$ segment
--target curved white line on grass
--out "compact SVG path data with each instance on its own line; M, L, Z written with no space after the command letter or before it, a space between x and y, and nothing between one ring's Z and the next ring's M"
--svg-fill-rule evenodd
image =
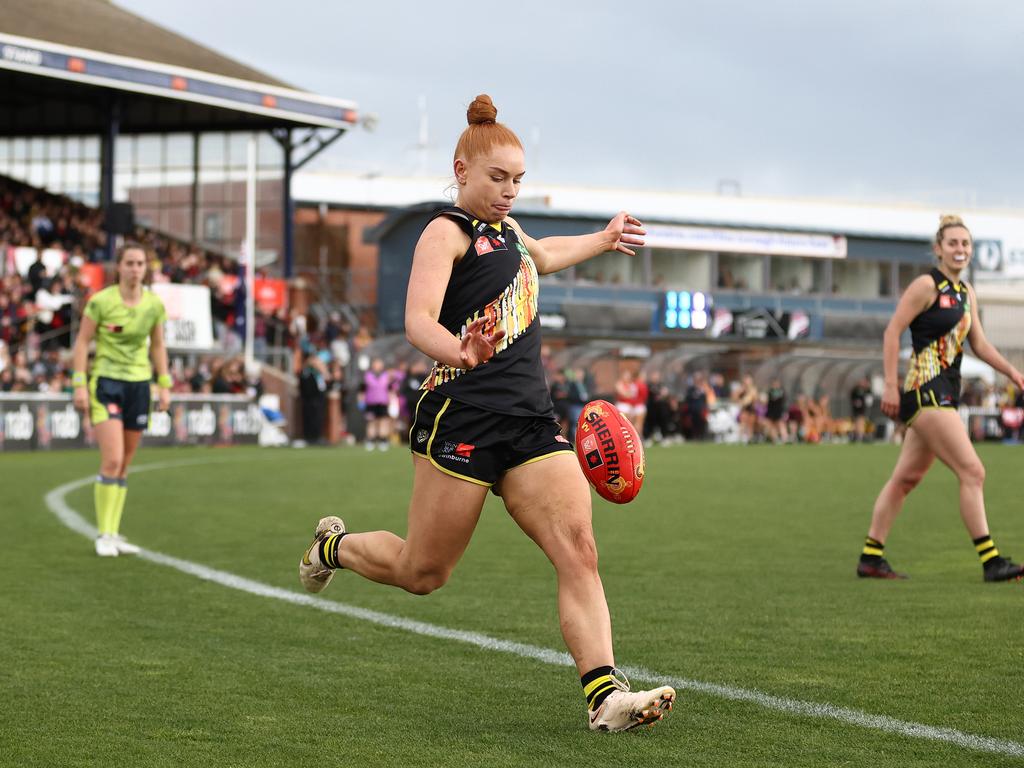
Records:
M973 734L957 730L904 721L855 709L770 695L759 691L663 675L640 667L621 667L630 678L658 685L667 685L732 700L746 702L794 715L833 720L861 727L924 740L946 742L962 748L1015 757L1024 757L1024 744L1009 740ZM568 653L490 637L479 633L457 630L394 616L279 588L158 552L142 549L137 557L243 592L305 606L432 638L457 641L488 650L504 652L554 665L571 667L575 664ZM65 526L89 538L96 537L97 530L67 504L64 497L70 492L94 482L94 476L59 485L44 496L45 503ZM187 460L143 465L131 470L137 472L212 463L208 460Z

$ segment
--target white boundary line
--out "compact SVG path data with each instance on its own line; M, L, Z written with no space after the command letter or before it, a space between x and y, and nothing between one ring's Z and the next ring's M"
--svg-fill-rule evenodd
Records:
M621 667L630 678L693 691L731 700L746 702L793 715L833 720L865 728L913 738L950 743L961 748L1015 757L1024 757L1024 744L1010 740L973 734L949 728L931 726L868 713L861 710L770 695L759 691L663 675L638 667ZM283 589L143 548L138 557L227 587L263 597L271 598L437 639L450 640L559 666L575 666L569 654L527 644L493 638L483 634L452 629L382 613ZM91 476L60 485L44 496L46 506L68 528L88 538L96 537L97 530L66 503L65 496L72 491L95 482ZM199 464L210 464L211 460L183 460L149 464L133 468L133 473Z

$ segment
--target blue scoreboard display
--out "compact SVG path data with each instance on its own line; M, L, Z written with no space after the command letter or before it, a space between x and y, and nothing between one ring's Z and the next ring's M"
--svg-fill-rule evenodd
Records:
M666 291L664 295L664 302L663 325L666 330L688 330L701 331L706 330L709 324L710 298L707 294L699 291Z

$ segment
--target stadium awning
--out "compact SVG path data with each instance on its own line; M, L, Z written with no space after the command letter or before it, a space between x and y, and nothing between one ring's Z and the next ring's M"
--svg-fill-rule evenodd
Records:
M291 126L346 130L356 125L359 115L353 102L260 82L24 37L0 33L0 135L68 135L105 133L110 120L110 104L120 92L131 97L119 100L120 133L258 130Z

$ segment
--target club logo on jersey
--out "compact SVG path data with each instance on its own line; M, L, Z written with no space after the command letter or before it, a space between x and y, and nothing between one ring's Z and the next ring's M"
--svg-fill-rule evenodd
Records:
M474 445L470 444L459 443L455 448L454 453L459 456L462 456L466 458L470 457L475 447Z
M105 328L110 332L115 333L123 333L124 327L120 325L109 324L105 324Z
M569 444L569 440L563 436L559 434L560 435L556 435L555 440L558 442Z
M495 249L487 236L479 236L475 243L475 248L478 255L482 255L493 251Z
M114 416L120 414L121 410L119 406L115 403L107 403L107 410L109 415Z
M426 442L429 436L427 430L423 429L419 429L416 434L416 443L422 443Z
M939 299L939 305L941 309L950 309L958 307L957 296L946 294L940 294Z

